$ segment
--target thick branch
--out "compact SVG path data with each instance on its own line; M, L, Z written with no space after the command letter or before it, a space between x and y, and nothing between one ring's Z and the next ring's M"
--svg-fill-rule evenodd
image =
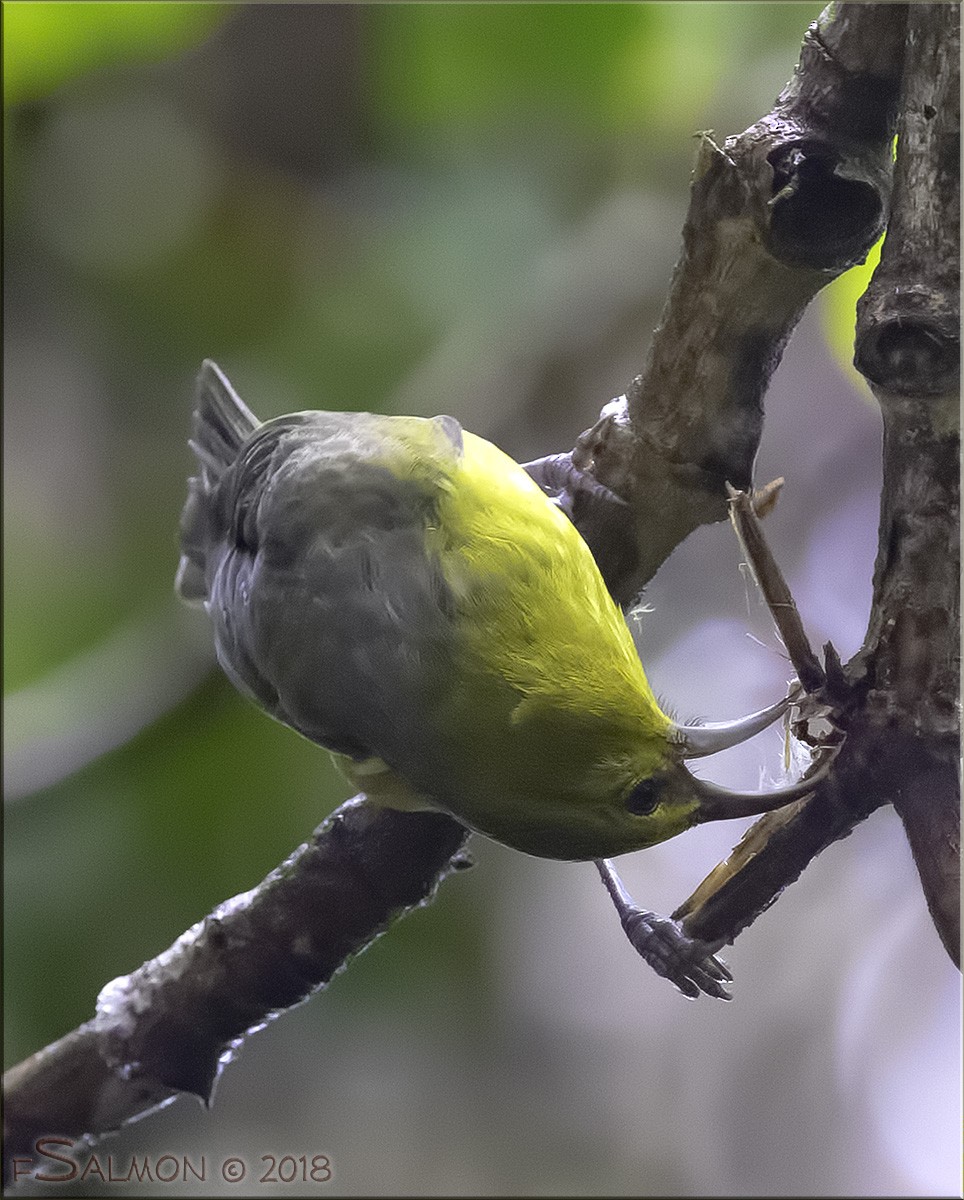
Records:
M855 362L867 377L881 408L884 426L884 481L871 624L859 664L872 681L874 723L904 751L894 762L897 779L894 802L904 824L936 927L952 958L960 962L960 799L958 775L960 724L960 491L959 487L960 293L960 7L952 4L913 5L909 19L907 72L899 126L894 213L877 272L859 308Z
M883 490L871 620L862 650L844 669L829 655L827 693L835 723L848 733L830 781L810 800L758 821L732 854L677 911L689 936L731 940L829 843L844 835L875 806L892 801L903 820L937 929L953 960L959 962L960 926L959 687L960 570L958 389L959 385L959 8L954 5L919 5L911 9L892 216L880 266L859 308L855 361L871 381L884 419Z
M960 156L959 7L955 4L912 5L909 21L907 74L901 104L893 213L880 265L859 307L855 363L878 393L878 398L885 408L891 395L925 398L957 394L960 380L960 351L959 336Z
M593 550L612 593L622 603L630 602L674 547L699 525L726 517L726 482L747 490L762 429L763 395L788 338L806 306L819 289L866 254L883 229L890 188L892 140L903 50L905 5L844 4L828 10L807 33L797 71L770 114L720 147L703 134L679 258L661 323L654 335L645 368L625 395L605 407L596 425L581 436L572 453L530 463L529 470L549 493L559 497Z
M337 809L302 847L255 888L222 904L157 957L103 989L95 1018L7 1072L4 1077L4 1172L16 1157L29 1155L39 1136L98 1137L187 1091L209 1104L219 1073L246 1035L322 986L402 914L430 900L439 882L452 870L469 864L461 849L468 832L449 818L429 813L402 813L379 810L359 796Z

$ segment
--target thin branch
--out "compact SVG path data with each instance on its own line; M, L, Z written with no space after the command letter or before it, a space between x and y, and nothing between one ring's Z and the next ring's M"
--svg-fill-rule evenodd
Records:
M773 617L798 679L807 692L819 692L825 685L826 677L811 647L790 590L766 542L750 496L728 486L731 519L741 545Z

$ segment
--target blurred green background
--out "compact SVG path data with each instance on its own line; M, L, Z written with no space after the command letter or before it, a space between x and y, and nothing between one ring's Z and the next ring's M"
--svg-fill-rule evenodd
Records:
M792 71L815 4L330 5L4 4L5 330L5 1062L8 1066L90 1017L99 987L159 951L218 902L255 884L348 793L323 753L250 708L215 670L203 615L181 612L172 597L193 373L213 356L261 418L308 406L454 415L522 460L565 448L640 368L677 253L697 129L736 134L766 112ZM822 858L730 951L737 1001L687 1003L632 955L591 866L539 862L476 839L477 868L447 883L433 905L402 922L320 995L251 1040L225 1075L211 1114L185 1099L109 1143L116 1161L146 1153L206 1156L211 1182L165 1188L176 1194L219 1195L216 1164L228 1155L330 1154L336 1194L935 1195L958 1191L960 980L936 942L897 819L884 810ZM879 484L879 420L847 361L857 283L850 277L826 292L797 332L772 387L757 479L789 479L769 530L815 643L832 637L845 658L859 647L868 612ZM685 716L730 717L773 700L789 673L765 614L745 582L732 532L720 525L689 538L648 588L641 652L657 692ZM623 862L640 901L670 911L736 841L739 824L702 830ZM782 748L776 733L720 758L712 777L742 787L779 772ZM283 1194L317 1194L320 1186L289 1184Z

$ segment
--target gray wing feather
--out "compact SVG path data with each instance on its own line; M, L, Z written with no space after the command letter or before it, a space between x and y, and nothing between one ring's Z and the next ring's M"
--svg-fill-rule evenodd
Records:
M236 686L277 718L323 746L359 759L375 754L396 767L425 758L427 733L420 703L453 634L453 604L438 565L426 550L425 531L435 518L437 486L461 451L461 428L449 418L434 421L438 481L433 482L431 463L423 458L418 476L383 466L394 443L404 455L404 418L320 412L295 414L266 423L245 440L234 461L215 482L204 477L193 481L184 517L190 530L182 536L192 575L178 577L202 592L213 623L219 661Z

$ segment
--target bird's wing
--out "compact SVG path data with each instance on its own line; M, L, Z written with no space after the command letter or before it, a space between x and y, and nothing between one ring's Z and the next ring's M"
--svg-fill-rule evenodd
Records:
M357 759L377 754L395 767L425 757L424 698L451 631L454 608L440 569L426 547L426 532L435 518L438 497L461 454L461 432L455 421L320 412L295 414L266 423L244 441L234 462L215 479L203 475L191 484L189 534L183 541L194 587L202 569L204 601L213 621L219 661L233 682L277 718L324 746Z

